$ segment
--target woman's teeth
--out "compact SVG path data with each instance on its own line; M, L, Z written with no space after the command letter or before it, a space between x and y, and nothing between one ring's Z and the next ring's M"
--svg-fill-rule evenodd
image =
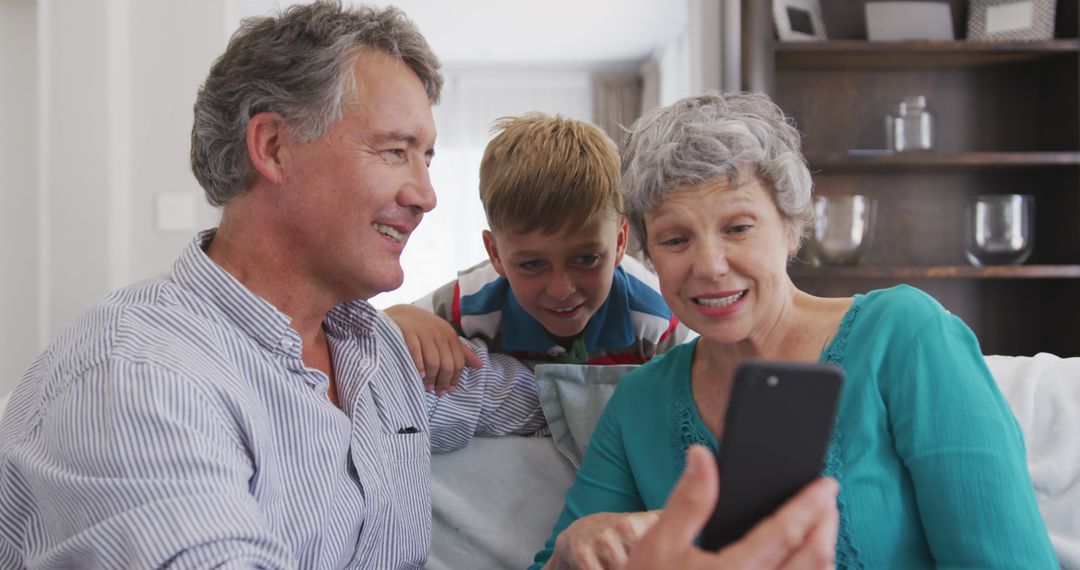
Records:
M373 223L373 227L380 233L397 241L402 241L404 234L391 227L376 223Z
M716 308L730 305L741 299L745 295L746 291L744 291L728 296L716 298L695 298L695 302L704 306Z

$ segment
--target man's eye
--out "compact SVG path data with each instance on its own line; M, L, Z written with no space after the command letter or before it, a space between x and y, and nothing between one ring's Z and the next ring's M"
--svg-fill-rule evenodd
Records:
M672 247L673 246L678 246L686 243L688 239L681 237L674 237L676 238L671 238L661 241L659 245Z
M390 160L394 162L404 162L407 158L407 153L405 149L389 149L383 152L388 158Z

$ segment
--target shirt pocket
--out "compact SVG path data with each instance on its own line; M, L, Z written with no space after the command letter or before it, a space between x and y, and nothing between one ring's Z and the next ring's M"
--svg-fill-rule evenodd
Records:
M383 440L387 455L392 464L410 464L419 462L428 463L430 459L430 440L427 431L419 431L411 433L383 433Z

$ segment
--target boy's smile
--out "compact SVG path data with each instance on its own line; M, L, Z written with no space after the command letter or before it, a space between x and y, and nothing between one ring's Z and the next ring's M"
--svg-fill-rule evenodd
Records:
M546 233L539 230L528 232L509 230L484 232L484 242L493 266L500 275L506 277L517 301L527 313L539 322L556 342L567 345L584 330L591 318L606 301L611 288L614 270L621 262L627 242L627 223L616 215L599 215L578 230Z

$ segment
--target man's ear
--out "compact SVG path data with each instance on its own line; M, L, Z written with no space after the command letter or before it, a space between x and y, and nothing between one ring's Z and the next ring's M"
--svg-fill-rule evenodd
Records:
M482 235L485 248L493 267L499 275L505 277L506 275L492 232L488 230L484 230Z
M246 145L250 161L257 172L271 183L280 184L284 179L284 168L282 148L286 134L284 122L279 114L263 112L255 115L249 121L246 132Z
M624 217L620 216L619 221L619 231L617 237L615 261L615 267L622 263L621 262L628 246L628 220Z

